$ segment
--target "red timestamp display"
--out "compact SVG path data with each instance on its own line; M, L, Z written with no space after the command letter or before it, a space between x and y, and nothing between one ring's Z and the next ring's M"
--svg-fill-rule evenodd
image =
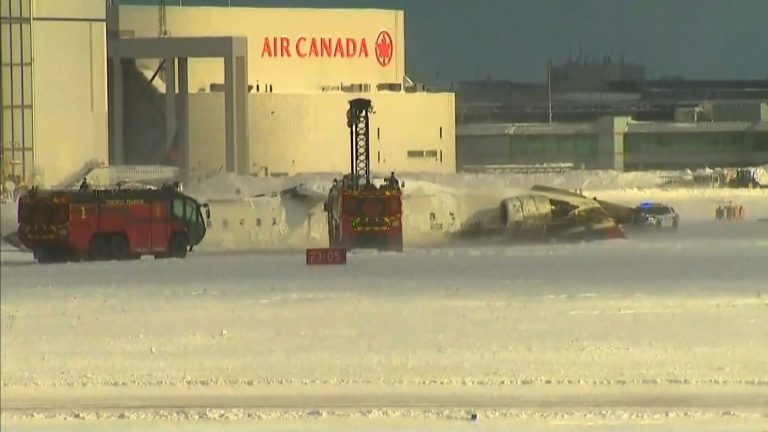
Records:
M346 264L346 249L342 248L315 248L313 249L306 249L306 265L335 265Z

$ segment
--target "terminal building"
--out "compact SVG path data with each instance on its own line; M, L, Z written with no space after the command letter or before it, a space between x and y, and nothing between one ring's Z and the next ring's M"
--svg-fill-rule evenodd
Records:
M457 97L457 164L459 170L482 170L484 166L524 165L569 164L576 168L630 170L659 169L691 169L722 166L752 166L768 163L768 80L735 81L689 80L680 79L646 80L644 67L605 57L598 62L578 58L563 65L546 68L549 73L543 83L521 83L493 80L454 83L452 88Z
M741 120L694 122L648 122L634 121L628 116L604 116L592 122L574 123L493 123L461 124L457 125L457 164L460 171L500 170L506 165L568 165L576 169L651 170L676 170L704 168L757 166L768 163L768 114L762 120ZM768 113L768 104L755 104L753 111Z

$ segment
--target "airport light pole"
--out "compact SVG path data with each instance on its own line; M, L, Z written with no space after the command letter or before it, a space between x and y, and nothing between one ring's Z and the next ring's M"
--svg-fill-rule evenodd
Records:
M547 75L548 97L548 123L553 123L552 103L552 99L551 76L551 71L552 61L548 59L547 64Z

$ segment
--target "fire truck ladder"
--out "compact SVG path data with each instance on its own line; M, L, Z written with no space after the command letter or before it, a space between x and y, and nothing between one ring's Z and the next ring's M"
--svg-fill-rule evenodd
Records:
M370 179L369 125L369 114L373 112L373 108L370 99L357 98L349 101L349 109L347 112L347 124L350 130L351 160L351 173L353 184L359 185L360 179L365 179L365 185L371 184Z

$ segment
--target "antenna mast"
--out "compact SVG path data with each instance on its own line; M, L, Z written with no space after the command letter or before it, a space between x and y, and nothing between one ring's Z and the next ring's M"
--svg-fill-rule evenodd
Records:
M166 0L159 0L159 8L158 12L159 26L159 37L168 37L166 18Z
M552 97L551 74L552 62L550 58L547 63L547 79L548 101L548 123L552 123L553 119L552 106Z

